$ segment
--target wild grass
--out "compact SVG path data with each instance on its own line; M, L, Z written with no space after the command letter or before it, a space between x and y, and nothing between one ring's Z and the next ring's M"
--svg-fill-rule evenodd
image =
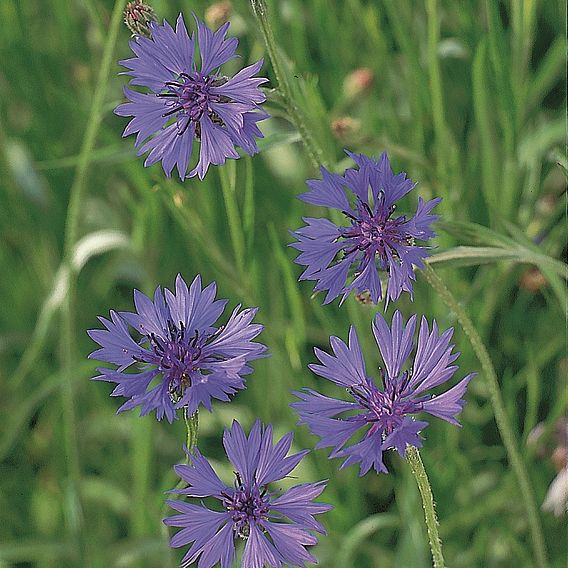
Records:
M323 307L310 282L299 283L288 231L301 226L301 217L316 211L294 198L305 190L304 180L319 174L276 95L266 103L274 118L266 122L262 154L212 169L204 181L165 179L159 165L145 170L129 139L120 139L126 121L112 114L125 82L115 61L129 56L127 29L112 25L112 1L4 0L0 5L0 227L0 299L0 566L49 568L65 566L121 567L174 565L179 553L170 554L160 520L165 491L177 483L171 466L183 459L184 423L169 425L131 413L115 416L118 400L109 397L110 387L89 381L96 365L85 357L94 347L85 332L111 309L132 309L132 287L151 292L157 285L172 286L176 273L217 281L221 298L261 308L257 319L266 326L262 338L273 356L256 362L246 392L200 416L200 447L228 475L220 444L221 429L235 417L248 426L257 417L273 423L278 434L295 429L297 448L313 447L316 439L295 425L290 390L323 385L307 370L314 346L326 348L330 334L345 338L350 322L357 326L370 369L379 363L369 324L376 309L353 301ZM556 472L551 459L558 421L566 412L566 242L565 5L558 1L450 1L271 0L270 18L288 86L314 139L318 161L340 171L348 164L343 147L375 155L387 149L395 169L407 171L423 198L443 197L433 266L475 326L494 364L507 414L539 507ZM470 384L460 430L432 420L421 454L435 495L446 562L452 568L535 566L528 519L495 419L485 378L482 374ZM407 464L393 454L386 459L392 474L359 478L355 467L340 471L325 451L314 451L296 473L300 480L331 479L324 498L336 507L324 520L329 531L314 551L322 567L426 567L431 563L418 491ZM481 367L453 311L418 275L413 304L406 298L396 305L407 315L415 311L455 329L462 376ZM243 63L265 56L265 73L277 83L248 0L233 0L232 32L239 37ZM565 519L539 511L550 566L564 566L566 558ZM179 11L203 15L210 2L155 0L153 7L171 22ZM343 89L346 76L360 66L369 68L376 79L369 91L351 99ZM348 140L335 138L331 122L347 115L356 121ZM537 444L529 445L529 435L540 422L544 431Z

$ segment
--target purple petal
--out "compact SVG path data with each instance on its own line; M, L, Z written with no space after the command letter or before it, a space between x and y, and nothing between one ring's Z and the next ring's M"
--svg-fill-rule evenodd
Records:
M195 17L198 28L198 39L201 56L201 70L202 74L206 75L234 57L238 43L238 39L234 38L226 39L226 34L230 25L229 21L214 32L209 29L202 21Z
M256 359L262 355L266 349L264 345L251 341L261 333L263 326L259 324L255 324L251 323L259 309L251 308L239 311L240 306L237 306L231 315L226 325L216 334L214 338L203 350L205 355L215 352L221 353L226 357L235 357L241 355L246 355L248 360Z
M300 414L306 413L306 412L326 417L332 417L336 416L340 413L360 408L358 404L354 402L349 402L325 396L317 392L310 389L304 389L304 391L293 391L292 394L303 400L300 402L294 402L289 405Z
M340 451L335 453L334 457L348 457L341 466L342 469L350 465L360 463L360 470L359 475L363 476L373 467L377 473L389 473L382 459L382 444L381 433L378 432L367 436L357 444L345 448Z
M412 351L412 343L415 327L416 316L412 316L405 327L400 313L397 309L393 317L392 324L392 333L382 314L377 313L372 326L375 339L379 348L389 376L396 379L401 373L402 367Z
M239 159L239 155L235 150L229 134L222 128L214 124L205 113L201 118L200 122L201 128L201 144L198 165L189 173L190 177L197 175L202 180L206 174L210 164L221 165L229 158Z
M249 537L246 542L242 559L242 566L249 568L264 568L267 563L270 566L281 566L281 561L278 553L274 547L255 524L251 524Z
M392 448L396 449L401 456L404 457L406 453L407 444L418 448L422 446L422 442L419 434L429 423L422 421L414 421L411 417L405 416L401 425L394 429L385 439L382 445L382 449L385 450Z
M271 509L287 517L292 521L307 528L321 533L326 534L324 527L319 522L315 520L314 515L326 512L334 508L330 505L311 501L318 497L326 487L326 482L322 482L316 483L307 483L293 487L274 500L271 505Z
M293 440L293 434L289 433L282 438L275 446L273 446L272 435L272 427L269 425L264 433L260 448L258 463L256 469L256 480L259 485L266 485L282 479L291 473L297 466L302 459L309 451L305 450L286 457Z
M257 123L270 117L271 116L264 112L254 111L256 112L248 112L243 115L243 124L242 128L238 130L234 129L229 129L229 134L234 144L242 148L244 152L251 156L259 152L256 140L260 138L264 138L264 136L260 129L258 128Z
M332 173L322 166L319 168L323 178L322 180L309 180L306 182L310 190L297 198L311 204L338 209L341 211L351 211L351 209L343 187L346 184L344 178L340 175Z
M181 464L174 466L175 471L180 478L188 484L187 489L176 490L176 492L193 497L207 497L214 496L222 500L222 493L226 488L217 475L206 458L205 459L197 448L189 455L190 461L188 464Z
M200 554L198 567L203 568L211 568L219 563L221 564L221 568L230 568L232 564L235 554L234 536L231 524L229 523L223 527L204 544L199 551ZM192 561L184 565L188 566L194 559L197 559L198 554L194 552Z
M268 81L268 79L261 77L252 76L259 72L263 64L262 59L255 63L244 68L222 85L212 88L211 92L215 94L227 97L238 103L243 103L249 105L257 105L262 103L266 100L266 96L258 87Z
M260 422L257 420L248 439L241 426L235 419L230 429L225 429L223 439L223 443L227 456L241 476L245 484L251 484L257 464L259 456L261 439L260 432Z
M287 564L294 565L305 566L305 562L317 563L317 559L310 554L305 547L317 544L317 539L308 532L300 527L292 525L263 521L262 525L266 530L270 536L280 556Z
M422 403L422 410L432 415L442 419L454 425L461 426L455 416L461 412L465 403L463 399L467 386L473 377L475 377L475 372L466 376L463 380L447 391L439 395L433 397Z
M112 320L110 321L102 317L98 318L108 330L90 330L87 332L90 338L101 346L102 348L90 353L89 358L112 363L118 365L122 368L126 368L135 362L134 357L144 358L147 352L143 349L130 337L126 323L120 315L111 310L110 315Z
M363 357L355 328L351 326L349 334L349 347L339 338L332 336L330 340L334 355L332 356L317 348L313 350L322 365L311 364L309 367L314 373L339 385L346 387L362 383L366 380L366 372Z
M418 344L413 367L413 375L407 387L413 390L415 394L419 394L443 383L450 379L457 370L457 366L450 366L457 358L459 354L452 354L453 347L450 343L453 333L453 328L449 329L439 336L436 321L433 322L431 334L426 319L422 317L418 340Z

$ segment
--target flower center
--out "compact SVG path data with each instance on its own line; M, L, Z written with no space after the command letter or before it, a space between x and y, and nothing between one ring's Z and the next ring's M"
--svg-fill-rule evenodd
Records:
M169 382L169 392L174 403L181 399L186 388L191 387L191 372L196 370L201 353L198 333L190 340L186 335L185 329L181 321L179 329L170 321L168 321L169 334L167 338L160 337L153 333L148 336L151 348L155 356L154 362L165 377Z
M359 202L357 209L357 216L345 211L345 215L351 219L352 225L342 230L342 237L350 241L353 245L344 252L348 254L357 251L361 251L367 256L378 255L386 261L385 248L390 248L392 253L397 256L396 252L393 248L393 245L405 243L410 244L406 234L401 225L405 222L405 218L389 219L394 209L385 212L380 204L377 209L374 213L366 202Z
M157 94L158 97L172 99L167 105L168 109L163 115L165 117L177 114L177 121L183 120L179 134L183 133L192 121L197 124L202 117L206 113L213 122L224 126L223 120L210 108L210 103L230 102L225 97L211 92L211 88L222 85L227 79L223 77L219 78L211 75L203 75L199 72L192 72L191 74L181 73L176 81L170 81L165 83L163 92ZM200 130L195 134L200 138Z
M231 517L234 525L233 529L236 535L242 538L247 538L250 533L250 527L251 523L256 523L267 518L269 510L269 499L266 493L266 487L261 490L255 483L250 489L244 486L238 473L236 473L236 487L235 492L231 495L223 493L225 498L223 503L226 509L231 513Z
M364 416L367 422L374 424L387 435L401 424L405 415L414 413L419 410L419 405L414 401L403 398L402 393L408 380L408 374L406 371L398 381L387 380L385 391L379 390L370 379L363 383L349 387L348 390L356 401L369 411Z

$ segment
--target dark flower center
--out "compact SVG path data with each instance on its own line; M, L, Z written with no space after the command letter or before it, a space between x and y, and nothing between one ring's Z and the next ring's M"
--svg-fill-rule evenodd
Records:
M187 337L184 325L180 321L179 328L172 322L168 320L168 334L165 338L152 333L147 336L153 356L145 362L155 364L168 382L168 387L171 398L175 402L181 399L186 389L191 386L191 372L197 370L202 351L202 346L198 333L191 338Z
M270 506L268 497L265 488L260 489L256 484L249 488L243 485L240 475L236 473L235 491L231 496L227 493L223 493L224 499L223 503L227 511L231 512L231 517L234 525L233 529L236 535L242 538L247 538L250 533L250 527L251 523L256 523L264 519L267 519Z
M380 202L374 212L366 202L358 202L356 216L346 211L342 212L351 219L351 226L343 229L341 236L349 241L351 245L344 253L348 254L361 250L366 257L378 255L386 264L388 260L385 251L388 247L394 257L398 256L393 245L406 244L412 244L403 228L406 218L402 216L395 219L389 218L394 211L394 205L389 211L385 211Z
M359 404L369 411L363 415L366 421L375 425L387 435L401 424L405 415L420 411L420 404L416 401L407 399L403 393L409 378L409 373L405 371L399 380L385 380L385 391L379 390L372 381L368 380L357 385L349 387L348 391Z
M172 99L168 104L169 109L163 114L164 117L177 114L177 119L180 124L180 134L184 133L191 122L198 124L205 113L216 124L224 125L223 121L210 107L210 103L216 103L229 102L226 97L211 92L211 88L222 85L228 79L211 75L204 75L199 72L192 72L191 74L181 73L176 81L166 82L164 86L165 92L157 93L158 97ZM195 134L200 138L200 128Z

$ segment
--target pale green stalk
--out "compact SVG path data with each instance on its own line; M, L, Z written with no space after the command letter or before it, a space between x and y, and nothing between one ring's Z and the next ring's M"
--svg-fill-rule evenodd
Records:
M187 411L187 407L185 407L183 412L186 429L186 444L187 450L191 453L197 447L199 422L198 417L198 410L193 415L189 416ZM169 541L169 534L168 527L163 523L161 523L161 531L166 543ZM165 519L169 507L164 499L160 514L160 519ZM175 566L175 562L173 562L173 549L168 548L169 552L168 554L169 566ZM185 486L185 483L181 477L174 489L174 491L181 489ZM186 463L189 463L189 456L186 454ZM175 493L173 497L174 499L176 494Z
M79 233L81 206L84 202L87 173L97 134L102 119L104 102L114 50L120 27L125 0L116 0L111 18L86 129L72 186L70 190L70 198L66 217L63 262L69 272L69 287L62 308L61 352L65 383L61 391L62 399L64 438L68 476L66 492L66 520L67 528L71 536L80 538L83 521L80 499L80 463L77 440L77 432L74 402L75 354L76 356L74 322L75 276L71 266L73 249Z
M243 225L239 211L236 196L236 166L234 161L228 161L224 166L218 169L220 177L225 206L229 225L229 230L234 251L237 267L241 276L244 272L245 258L245 240L243 232Z
M187 406L184 410L184 419L186 426L187 433L186 442L187 450L191 453L197 447L198 437L198 425L199 427L198 410L192 415L188 417Z
M460 325L468 339L481 365L483 373L489 392L494 414L499 431L508 455L509 462L518 481L520 496L524 505L531 534L536 562L539 568L546 568L548 564L542 529L534 495L526 468L517 445L511 424L506 412L495 370L488 352L468 315L433 269L427 263L425 269L420 272L442 300L455 314Z
M433 559L433 564L434 568L444 568L445 565L442 550L442 544L439 536L438 529L439 524L435 510L435 505L431 488L419 451L415 446L408 445L406 449L406 458L410 466L418 487L422 501L430 547Z
M278 89L283 104L292 122L296 127L301 136L303 142L311 162L314 168L318 169L320 165L326 165L323 152L306 125L306 121L302 111L296 102L276 44L267 11L266 0L251 0L252 9L258 21L266 46L278 84Z
M427 20L427 35L428 45L427 54L428 60L430 95L432 106L432 111L437 151L437 160L438 172L443 184L444 192L446 192L448 177L448 164L444 154L448 151L448 130L446 122L444 109L443 90L440 67L438 57L439 32L438 5L437 0L428 0L426 4Z

